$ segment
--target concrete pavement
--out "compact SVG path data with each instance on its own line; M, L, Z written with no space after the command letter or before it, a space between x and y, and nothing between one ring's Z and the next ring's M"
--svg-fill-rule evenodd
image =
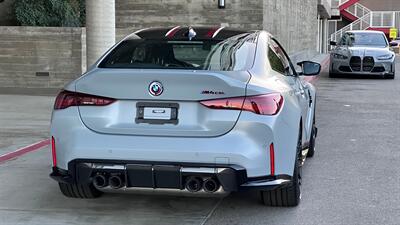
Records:
M199 198L175 196L124 194L105 194L102 198L90 200L72 199L65 198L59 191L56 183L48 177L51 166L50 151L49 147L27 154L16 159L0 164L0 225L22 224L26 225L63 224L200 224L214 225L229 224L265 224L284 225L288 224L321 225L327 224L342 225L366 225L371 224L400 225L400 218L400 137L400 76L393 80L352 78L328 79L325 71L317 82L318 91L317 122L319 132L316 145L317 151L314 158L308 160L303 170L302 200L299 206L294 208L272 208L261 205L257 192L236 193L224 198ZM48 137L48 125L54 97L7 95L0 95L0 154L10 151ZM400 71L399 62L396 71Z

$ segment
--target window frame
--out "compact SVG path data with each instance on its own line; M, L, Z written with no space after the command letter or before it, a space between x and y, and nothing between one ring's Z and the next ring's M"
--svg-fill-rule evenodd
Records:
M284 49L281 45L275 38L271 37L270 37L268 41L268 57L267 57L270 63L271 67L274 71L279 73L285 76L293 76L297 77L298 76L297 71L296 71L290 58ZM288 69L292 71L291 72L283 72L275 70L272 66L271 63L269 56L269 52L271 49L276 56L277 56L282 63L285 68L285 62L282 60L285 60L287 65L286 66L285 71ZM280 53L276 52L273 48L271 48L272 45L276 45L277 49L278 47L280 51Z

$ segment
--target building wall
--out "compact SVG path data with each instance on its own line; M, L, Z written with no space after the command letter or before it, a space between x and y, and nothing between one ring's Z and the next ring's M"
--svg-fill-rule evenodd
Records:
M58 88L63 86L68 82L82 74L82 57L84 57L82 50L82 28L56 28L34 27L14 27L0 26L0 87L27 87ZM43 76L48 72L48 76Z
M317 33L318 22L317 17L317 0L292 0L288 1L278 0L266 0L263 4L264 11L263 28L276 36L281 43L290 54L301 53L313 51L316 51Z
M400 1L398 0L360 0L360 2L358 3L362 4L373 11L400 11Z
M140 29L144 27L159 26L188 25L193 24L203 26L212 26L229 25L230 27L252 29L261 29L263 15L262 0L230 0L226 1L226 9L218 9L218 0L116 0L116 28L125 28Z
M3 2L0 1L0 26L4 26L15 25L16 23L16 22L12 6L15 0L3 0Z
M120 39L123 35L145 27L160 26L168 26L193 24L203 26L227 26L244 29L265 29L275 35L290 54L312 50L316 51L317 31L317 0L263 0L226 0L226 9L218 9L218 0L116 0L116 15L117 39Z
M206 26L226 26L244 29L266 29L274 35L288 51L295 61L310 59L316 54L317 38L317 0L251 0L247 1L239 0L226 0L226 9L218 9L218 0L116 0L116 39L120 40L123 36L142 28L156 26L186 25L192 24ZM85 28L26 27L0 26L0 87L26 87L59 88L68 82L81 75L86 66L86 55ZM0 6L0 17L5 9L1 6L14 0L5 0Z

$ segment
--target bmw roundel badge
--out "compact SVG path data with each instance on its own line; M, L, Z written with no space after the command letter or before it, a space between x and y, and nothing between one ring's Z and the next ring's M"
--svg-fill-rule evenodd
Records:
M154 81L150 83L149 88L149 93L153 96L157 96L161 95L163 91L163 87L161 83L157 81Z

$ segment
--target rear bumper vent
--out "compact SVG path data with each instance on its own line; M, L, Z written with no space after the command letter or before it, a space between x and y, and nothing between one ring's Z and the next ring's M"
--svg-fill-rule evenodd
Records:
M353 71L361 71L361 58L357 56L353 56L352 58L351 56L350 62L350 66Z

